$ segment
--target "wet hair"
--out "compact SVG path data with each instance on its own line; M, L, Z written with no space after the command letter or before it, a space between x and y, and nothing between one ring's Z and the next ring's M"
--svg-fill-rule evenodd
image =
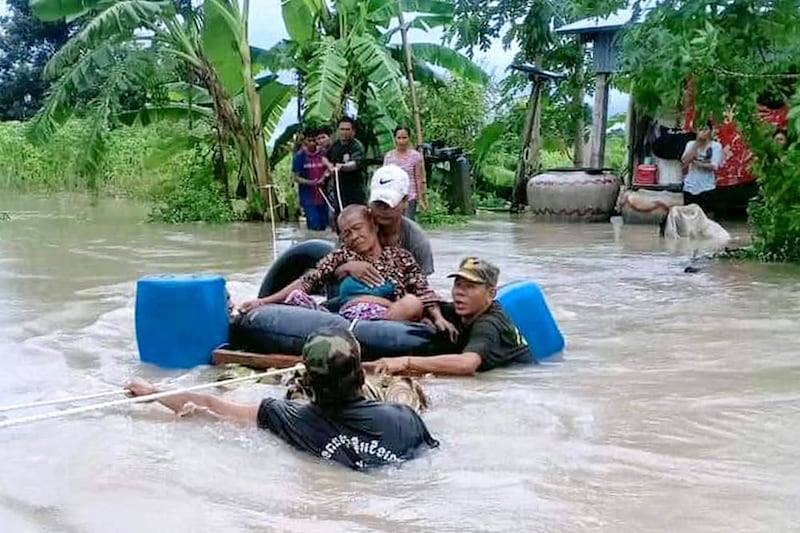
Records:
M326 327L312 333L309 338L322 336L346 340L350 347L350 351L346 353L338 351L329 357L328 372L322 375L306 372L307 383L313 392L313 403L323 408L336 406L354 401L361 397L365 378L361 363L361 351L359 343L355 337L348 329L341 327Z
M338 125L340 125L344 123L348 123L349 124L355 129L356 125L355 123L355 119L347 115L343 115L338 121Z
M406 133L409 137L411 136L411 132L409 127L404 125L399 125L394 128L393 133L393 135L395 138L400 131L405 131Z

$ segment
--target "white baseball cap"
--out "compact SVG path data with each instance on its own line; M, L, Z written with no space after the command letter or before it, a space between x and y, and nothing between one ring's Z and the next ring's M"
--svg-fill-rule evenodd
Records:
M370 186L370 192L369 203L379 201L388 205L393 208L400 204L407 195L409 188L409 177L406 171L399 166L390 164L379 168L373 175Z

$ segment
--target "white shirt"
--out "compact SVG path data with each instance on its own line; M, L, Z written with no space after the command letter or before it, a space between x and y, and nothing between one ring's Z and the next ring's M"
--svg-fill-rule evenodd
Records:
M722 165L723 151L721 144L716 141L711 141L704 150L698 152L695 157L694 161L689 164L689 168L686 176L684 180L683 191L696 195L716 188L715 171ZM695 162L702 163L706 163L710 162L713 166L713 170L702 169L695 166ZM683 156L684 158L694 147L697 141L691 141L687 143Z

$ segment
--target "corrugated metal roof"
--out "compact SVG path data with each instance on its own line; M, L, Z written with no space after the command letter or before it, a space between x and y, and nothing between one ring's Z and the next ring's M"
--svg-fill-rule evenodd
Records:
M556 29L555 32L561 34L579 34L613 32L621 28L632 21L633 13L633 9L621 9L605 17L592 17L580 20ZM641 0L640 5L640 13L635 22L638 23L643 21L649 12L660 4L662 0Z
M622 9L605 17L594 17L583 19L567 25L557 28L555 32L561 34L576 34L606 32L613 31L621 28L631 20L633 13L632 9Z

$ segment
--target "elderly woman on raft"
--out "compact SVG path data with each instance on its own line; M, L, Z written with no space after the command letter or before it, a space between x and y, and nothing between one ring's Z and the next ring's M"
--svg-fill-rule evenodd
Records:
M343 245L320 260L316 267L277 293L241 304L238 308L239 313L246 313L260 306L279 303L337 312L349 320L373 320L418 321L428 317L440 331L455 332L454 326L443 317L438 304L439 300L410 252L399 247L381 245L378 236L378 229L368 208L362 205L350 205L343 210L338 219ZM381 275L385 281L382 286L370 287L350 277L344 278L339 287L339 297L323 306L316 303L309 294L327 283L337 283L336 269L351 261L369 262Z

